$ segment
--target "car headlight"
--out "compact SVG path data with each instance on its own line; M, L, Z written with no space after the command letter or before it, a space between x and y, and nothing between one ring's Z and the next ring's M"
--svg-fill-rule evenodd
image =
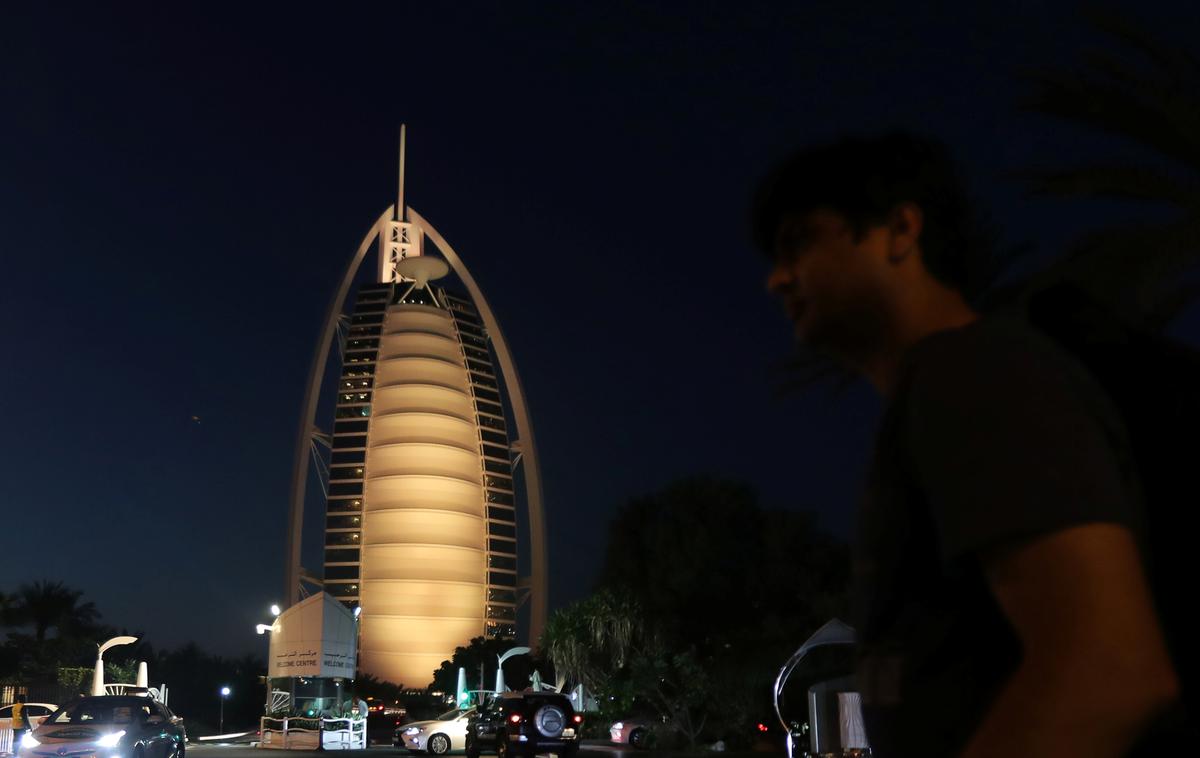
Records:
M613 723L611 729L620 730L624 728L624 723L620 721Z
M423 729L419 727L410 727L403 732L407 735L415 735L420 733Z
M105 735L98 740L96 744L101 747L116 747L122 737L126 734L126 730L120 730L106 735Z
M28 732L23 735L19 748L33 748L37 747L42 743L34 737L32 732Z

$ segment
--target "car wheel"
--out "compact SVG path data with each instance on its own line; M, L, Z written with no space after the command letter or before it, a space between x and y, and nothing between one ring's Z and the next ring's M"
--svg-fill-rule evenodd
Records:
M636 728L629 734L628 741L629 745L635 749L641 749L644 747L645 735L645 729L641 728Z
M444 755L450 751L450 740L446 735L438 733L433 735L428 739L427 744L428 752L434 755Z

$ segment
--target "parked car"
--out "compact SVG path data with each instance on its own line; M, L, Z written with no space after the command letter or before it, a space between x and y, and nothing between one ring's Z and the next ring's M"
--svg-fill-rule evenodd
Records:
M24 709L31 726L35 727L39 725L60 706L54 704L46 703L26 703ZM0 728L11 728L13 704L0 708Z
M100 754L125 756L129 758L184 758L186 736L182 720L161 703L147 696L115 695L82 698L54 712L34 731L25 736L17 754L22 758L59 758L64 755Z
M656 737L656 728L661 725L657 719L632 717L615 722L610 726L610 738L613 743L626 744L635 749L647 749L654 744Z
M436 755L444 755L452 750L460 750L465 748L468 719L475 711L475 707L469 708L457 708L442 714L432 720L413 722L395 729L394 746L407 748L411 752L426 752Z
M466 754L468 758L477 758L484 751L495 752L498 758L532 758L535 754L552 753L561 758L574 758L579 749L583 716L575 712L570 700L566 695L550 692L537 692L517 693L509 692L492 698L470 716L467 727Z

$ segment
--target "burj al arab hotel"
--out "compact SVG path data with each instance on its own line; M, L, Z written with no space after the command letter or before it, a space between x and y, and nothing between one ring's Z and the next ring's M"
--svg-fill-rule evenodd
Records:
M540 475L532 425L514 361L495 315L460 257L430 222L404 203L404 133L401 129L398 201L381 213L359 245L339 285L324 322L309 375L295 451L287 557L286 597L290 606L299 602L303 583L317 586L358 612L358 670L411 688L427 686L441 662L475 636L515 638L518 607L528 603L530 639L536 643L546 617L546 555ZM326 492L323 573L306 571L301 565L301 533L310 459ZM319 431L316 417L329 355L336 339L341 360L331 432ZM374 276L349 297L359 271L372 250L379 254ZM528 577L518 577L518 544L527 553ZM517 507L522 507L529 530L518 539Z

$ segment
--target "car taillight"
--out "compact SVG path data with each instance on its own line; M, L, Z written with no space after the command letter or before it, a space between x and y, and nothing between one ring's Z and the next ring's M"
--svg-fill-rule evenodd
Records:
M514 724L520 723L522 716L518 713L514 713L509 716L509 721Z
M577 714L573 716L573 721L577 724L581 723L583 719L582 715Z

